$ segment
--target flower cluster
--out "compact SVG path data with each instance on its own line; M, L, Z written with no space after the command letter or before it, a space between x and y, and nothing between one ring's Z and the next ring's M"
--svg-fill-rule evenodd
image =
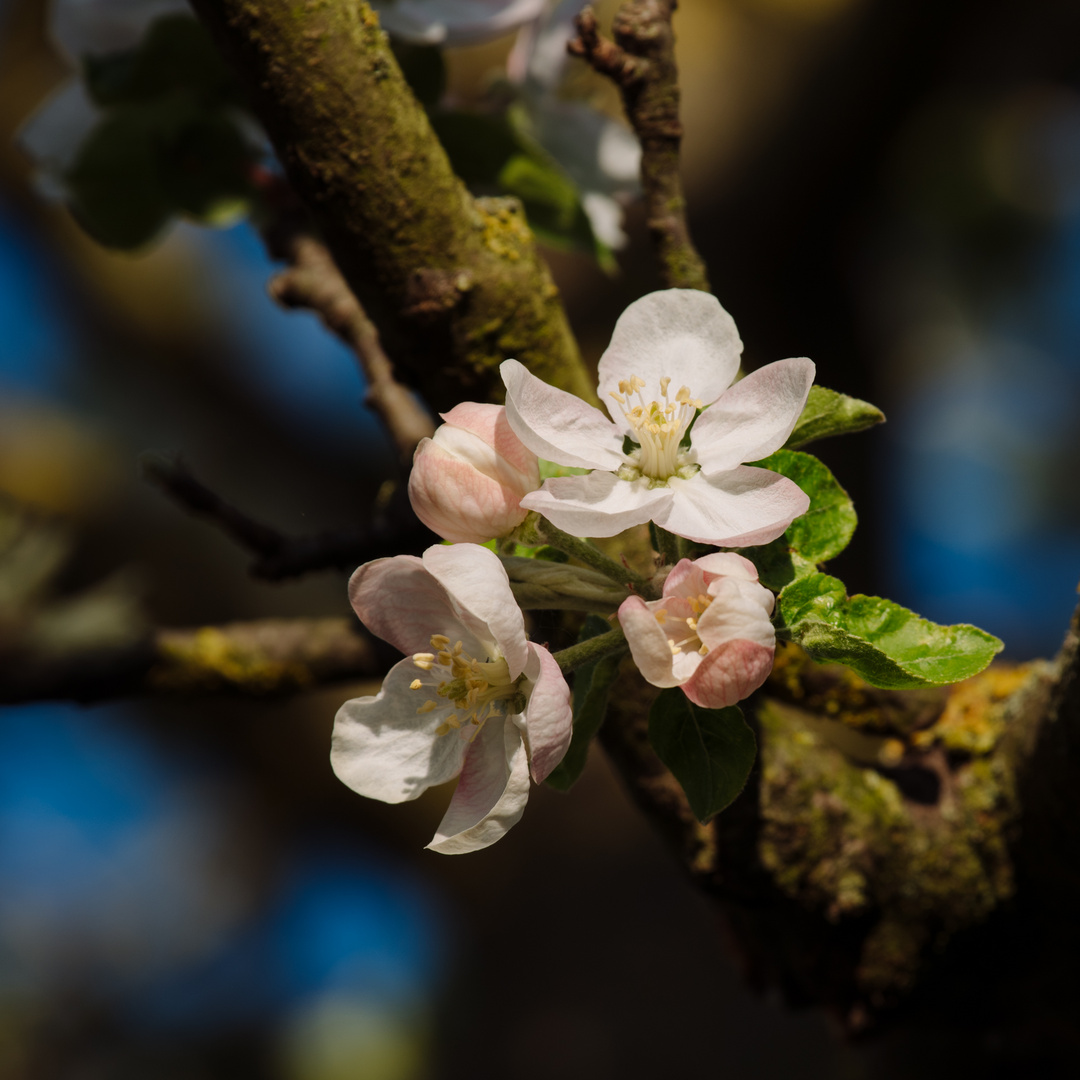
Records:
M529 640L507 569L528 560L506 559L479 545L496 538L554 545L620 582L621 603L596 585L593 571L562 597L567 607L605 611L617 619L614 648L628 651L641 675L657 688L678 688L698 707L722 710L760 687L773 666L773 593L759 583L754 563L730 550L671 558L650 579L610 560L585 537L609 537L648 522L688 554L686 541L715 548L745 547L773 541L810 506L808 496L787 477L752 464L783 446L803 410L815 373L811 360L795 358L772 363L737 381L742 346L732 319L713 296L692 290L669 290L644 296L623 313L599 365L599 392L609 414L536 378L514 359L502 363L506 406L464 402L443 416L444 424L417 448L408 491L417 517L453 545L370 563L358 569L349 586L353 605L364 625L408 655L388 675L379 695L346 701L335 723L333 763L338 776L358 793L393 803L413 799L429 787L460 775L455 795L430 847L443 853L475 850L498 840L521 816L532 781L541 782L564 756L573 730L570 696L562 671L597 655L569 650L556 656ZM582 473L541 479L541 460ZM539 575L516 576L523 596L532 596ZM554 606L545 592L537 606Z

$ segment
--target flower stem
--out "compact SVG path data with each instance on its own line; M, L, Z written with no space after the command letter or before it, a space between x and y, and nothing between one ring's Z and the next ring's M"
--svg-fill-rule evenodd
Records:
M655 523L651 523L650 528L655 548L662 558L663 564L675 566L684 555L683 541L677 536L659 527Z
M611 654L623 651L627 648L625 636L621 628L617 628L586 640L553 654L555 660L564 674L584 665L598 660Z
M520 543L529 544L545 543L582 562L622 585L641 589L648 586L647 579L625 565L610 558L588 541L563 532L541 515L531 513L515 533Z

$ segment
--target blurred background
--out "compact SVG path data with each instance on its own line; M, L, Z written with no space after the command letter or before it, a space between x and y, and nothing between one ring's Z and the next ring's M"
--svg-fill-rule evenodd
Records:
M361 801L333 778L326 755L339 702L372 688L351 684L283 701L133 701L89 708L50 704L0 709L0 1078L155 1077L417 1080L456 1076L624 1078L721 1072L729 1078L875 1077L883 1047L842 1047L824 1014L796 1011L747 989L713 910L690 890L597 751L572 793L538 789L510 840L462 860L423 852L449 794L440 790L399 808ZM1054 655L1076 599L1080 544L1080 7L1066 0L683 0L677 15L690 221L719 297L738 322L750 367L795 354L814 358L822 384L875 402L890 418L884 429L820 445L820 453L854 498L862 522L854 543L832 567L852 591L886 595L939 622L971 621L1004 638L1008 660ZM273 268L249 225L218 231L180 224L139 255L111 254L86 237L60 203L46 199L13 133L71 71L48 40L44 0L0 0L0 495L34 513L61 595L98 597L122 634L143 620L179 627L270 615L345 615L345 574L323 573L272 586L249 578L246 556L210 526L188 517L137 477L143 450L178 451L216 491L289 534L359 523L394 455L369 413L354 360L307 315L278 312L263 291ZM622 308L658 285L639 208L631 208L615 274L580 253L551 252L551 261L587 356L596 361ZM448 52L450 94L468 103L506 59L511 40Z

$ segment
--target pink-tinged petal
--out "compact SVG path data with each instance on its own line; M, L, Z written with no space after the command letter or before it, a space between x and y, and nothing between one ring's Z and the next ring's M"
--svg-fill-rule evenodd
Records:
M461 613L463 623L480 639L493 642L507 662L511 679L516 679L526 667L528 654L523 615L513 596L505 569L496 555L488 549L471 544L450 546L437 545L425 550L423 557L423 566L450 594Z
M442 822L428 848L446 854L460 854L484 848L499 840L521 817L529 795L529 768L526 748L521 733L513 723L508 720L504 722L488 721L469 748L457 787Z
M476 468L474 463L464 460L461 455L448 452L436 441L424 438L417 448L408 484L409 499L416 515L425 525L442 538L457 543L481 543L507 534L523 521L528 511L519 506L523 490L507 486ZM479 442L474 435L462 433L466 438ZM533 488L540 486L538 477Z
M444 437L450 438L458 428L475 436L494 452L497 472L488 471L488 475L501 480L507 464L528 485L530 490L540 485L539 470L536 455L527 449L515 434L509 424L504 406L487 403L463 402L441 416L447 426ZM437 430L435 438L439 442L440 436ZM476 465L482 469L482 462Z
M530 661L527 674L533 683L525 712L525 723L532 778L537 783L541 783L562 760L570 744L573 720L570 690L557 663L545 647L529 643Z
M647 682L657 687L672 687L678 685L680 681L673 671L673 657L666 629L658 622L655 612L663 606L662 602L656 601L647 603L637 596L631 596L621 604L618 613L619 622L626 636L634 662Z
M710 650L730 640L743 639L770 649L775 648L775 632L770 617L774 604L773 594L759 583L733 578L725 578L713 582L710 588L712 602L698 621L698 633L702 641Z
M670 504L673 492L667 487L649 488L649 480L623 481L610 472L594 472L586 475L548 479L539 491L531 493L522 500L521 505L539 512L564 531L580 537L603 537L614 536L628 528L656 519Z
M621 428L624 418L610 395L618 392L618 383L637 374L647 383L642 391L646 401L658 397L661 378L671 377L670 394L672 398L683 385L688 386L691 396L709 405L731 384L738 370L742 347L734 321L713 295L696 290L671 289L651 293L632 303L618 319L609 346L599 362L599 396Z
M700 560L694 561L687 559L682 559L673 568L665 580L663 588L663 594L665 598L696 596L707 591L707 582L700 566Z
M378 695L353 699L345 702L337 713L332 736L331 763L337 777L358 794L390 803L397 803L415 799L429 787L446 782L459 774L469 744L454 731L439 737L434 732L452 710L450 705L424 713L416 712L428 699L428 689L410 690L411 683L421 673L409 658L394 666L388 674Z
M764 544L780 536L791 522L809 509L809 498L793 481L772 471L748 466L740 467L710 476L700 472L688 480L673 478L668 482L674 496L666 511L654 517L655 522L675 534L698 542L731 547Z
M703 660L692 677L681 687L687 697L696 704L706 708L722 708L733 705L747 697L765 681L772 669L774 651L752 642L737 640L727 643L710 652Z
M438 581L426 570L420 557L402 555L373 561L363 565L352 576L349 583L349 596L357 615L370 631L406 654L429 651L431 635L442 634L453 640L462 639L467 651L473 654L481 647L477 637L462 625L460 613Z
M696 565L704 572L706 585L715 577L733 577L741 580L753 582L758 582L758 572L756 566L748 559L733 552L717 552L702 557L696 560Z
M807 358L794 358L771 363L750 374L722 394L719 399L699 416L692 431L691 444L702 470L708 474L731 469L742 463L762 459L784 445L802 412L815 375L815 365Z
M517 360L505 360L499 369L507 391L506 402L507 418L511 427L520 440L539 457L566 466L595 469L615 470L626 461L622 448L621 428L612 423L598 410L573 395L549 385L534 376Z

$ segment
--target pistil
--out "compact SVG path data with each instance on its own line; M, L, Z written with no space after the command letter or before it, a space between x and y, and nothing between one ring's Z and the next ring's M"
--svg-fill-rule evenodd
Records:
M636 479L642 475L659 484L693 467L688 455L680 449L680 444L697 411L703 404L699 399L691 398L689 388L682 386L672 400L669 396L670 376L661 377L659 387L661 400L646 402L641 392L647 383L641 377L634 375L619 382L619 393L612 392L632 430L640 448L632 453L630 466L620 470L619 475L625 479ZM636 395L638 404L631 403Z

